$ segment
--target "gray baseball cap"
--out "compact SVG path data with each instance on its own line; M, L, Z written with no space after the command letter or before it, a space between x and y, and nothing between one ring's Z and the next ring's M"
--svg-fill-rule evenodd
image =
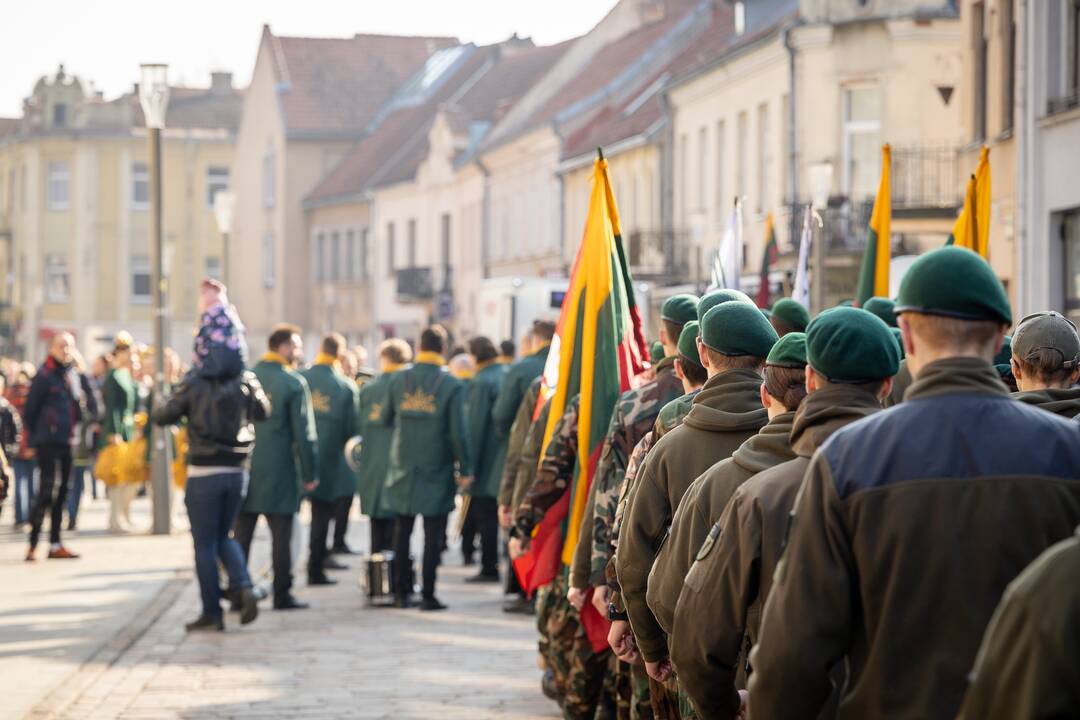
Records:
M1025 360L1033 353L1041 349L1055 349L1062 355L1062 369L1073 370L1080 364L1080 336L1074 323L1055 311L1044 311L1026 316L1017 326L1012 338L1012 353L1015 358Z

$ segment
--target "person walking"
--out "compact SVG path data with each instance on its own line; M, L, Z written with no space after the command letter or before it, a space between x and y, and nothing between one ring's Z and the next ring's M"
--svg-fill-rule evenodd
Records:
M15 527L20 528L29 522L36 494L36 465L34 448L29 444L30 430L23 425L22 420L33 377L36 371L30 363L23 363L17 370L14 381L5 394L5 398L9 401L22 428L17 449L8 456L12 468L13 478L13 488L11 493L13 497Z
M0 449L4 456L4 487L3 492L0 496L0 509L3 508L4 501L12 492L15 484L14 473L8 458L14 458L18 452L23 433L20 413L9 402L4 395L6 390L7 380L6 375L0 373Z
M86 488L86 478L90 476L90 484L94 483L92 475L93 455L100 429L99 416L101 401L96 385L92 378L87 374L83 357L75 350L73 354L73 365L78 381L78 399L81 409L81 419L76 429L73 447L72 475L67 503L68 523L67 528L70 532L75 530L82 497Z
M1012 395L1020 401L1070 419L1080 416L1080 389L1076 385L1080 377L1080 337L1074 324L1056 311L1044 311L1027 316L1018 323L1011 345L1011 369L1020 390Z
M139 367L138 356L134 353L132 336L122 331L115 338L110 370L106 375L102 390L104 410L102 422L102 442L107 445L119 445L133 440L135 435L134 417L139 398L138 389L133 375ZM135 478L121 477L109 488L110 510L108 527L111 533L126 533L131 531L129 512L130 505L138 491L140 482Z
M345 445L357 432L358 392L355 382L341 372L337 362L347 349L344 337L337 333L331 333L323 339L320 351L313 366L301 372L309 387L318 440L319 484L307 496L311 506L311 516L308 569L308 585L331 585L336 583L324 573L329 559L327 544L329 524L335 517L335 512L341 500L351 500L355 493L355 480L345 458Z
M292 562L291 547L294 516L298 509L302 492L312 492L318 484L318 461L316 428L308 384L292 367L302 355L303 346L299 327L282 324L273 330L268 341L269 350L254 368L254 374L272 402L272 413L267 419L255 422L255 446L251 460L250 485L235 526L235 534L248 561L255 528L259 515L265 516L271 532L273 574L273 607L277 610L305 609L308 605L296 599L292 593Z
M201 374L197 369L188 373L153 412L153 422L160 426L169 426L187 420L188 445L185 502L190 522L202 607L200 617L185 626L188 631L224 630L218 563L219 558L227 573L233 601L239 604L241 625L256 620L258 610L245 560L245 552L230 534L245 495L248 478L247 468L257 439L253 423L267 421L271 413L271 405L256 375L249 371Z
M27 561L33 563L45 514L50 513L49 559L73 559L79 556L62 545L61 530L64 505L71 473L73 435L81 416L76 387L79 381L73 370L72 350L75 342L69 333L59 333L52 338L49 347L49 355L33 379L24 409L24 423L30 435L30 445L35 449L40 475L40 490L32 510Z
M394 534L397 588L396 607L410 606L411 569L408 563L410 540L417 515L423 516L424 531L422 611L435 611L447 608L435 596L436 575L445 538L448 513L454 508L455 474L458 488L467 489L472 483L472 470L466 439L463 384L446 370L444 355L447 345L447 333L440 325L427 327L420 335L416 364L392 376L384 421L393 425L390 471L385 492L388 506L397 516Z

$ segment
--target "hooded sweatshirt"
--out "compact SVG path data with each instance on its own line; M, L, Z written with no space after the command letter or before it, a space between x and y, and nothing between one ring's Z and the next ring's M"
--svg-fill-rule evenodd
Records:
M1012 397L1019 401L1042 409L1068 419L1072 419L1080 415L1080 387L1071 387L1024 391L1012 393Z
M647 595L648 605L665 632L671 632L676 604L686 576L699 550L737 488L757 473L794 458L789 442L795 412L785 412L770 420L768 424L736 450L732 456L714 465L690 485L674 516L669 537L662 547L650 574Z
M659 661L667 656L666 639L646 603L648 576L675 512L689 484L717 462L731 456L738 447L765 426L768 420L767 413L760 401L761 376L753 370L735 369L722 372L710 378L695 399L682 424L659 439L647 456L628 508L616 557L616 566L624 601L639 650L646 661Z
M808 717L817 713L831 690L830 668L845 658L851 674L839 706L838 718L952 718L958 711L979 643L1006 585L1051 544L1070 536L1080 520L1080 425L1012 400L991 364L977 357L955 357L932 362L923 367L900 405L838 430L812 457L794 507L788 547L776 571L763 618L761 636L751 655L750 706L764 718Z
M790 512L812 454L836 430L882 409L877 396L858 386L834 385L808 395L791 424L790 445L794 458L762 471L739 486L698 550L678 599L669 641L672 661L701 718L735 718L740 704L735 684L745 657L743 637L754 643L759 635L761 610L771 586L772 575L782 552Z

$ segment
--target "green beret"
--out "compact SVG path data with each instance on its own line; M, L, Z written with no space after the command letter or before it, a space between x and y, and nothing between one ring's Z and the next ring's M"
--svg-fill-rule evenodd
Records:
M748 296L740 291L731 289L722 289L707 293L698 303L697 312L697 318L700 324L708 310L720 304L733 301L744 303L756 306Z
M665 356L665 352L663 346L660 342L654 342L650 348L650 363L654 365L663 360Z
M895 338L897 343L900 350L900 357L902 361L906 357L906 353L903 344L902 333L898 327L890 327L890 330Z
M894 311L895 303L891 300L884 297L877 296L869 298L862 306L862 309L872 313L881 319L890 327L897 327L896 315Z
M803 369L807 363L806 344L806 334L801 332L790 332L779 339L773 346L766 359L766 364L781 367Z
M690 321L684 325L678 341L678 353L700 365L701 363L696 341L699 334L699 323L696 321Z
M770 319L772 317L772 313L769 309L763 308L759 308L759 309L761 313L766 319Z
M837 307L823 312L810 323L807 332L807 353L809 366L833 382L851 383L868 382L891 377L899 371L900 349L889 328L880 318L859 308Z
M779 338L775 330L753 303L735 302L724 302L709 310L701 323L701 338L704 345L717 352L727 355L766 358L773 346Z
M777 300L772 307L772 316L793 330L799 332L804 332L810 321L809 313L805 307L794 299L785 297Z
M661 318L683 326L687 322L698 319L697 314L698 298L690 294L677 294L666 299L663 303L661 309Z
M910 267L902 280L895 309L895 313L915 312L973 321L989 320L1007 324L1012 324L1012 311L1002 283L985 260L972 250L948 245L920 256Z
M1006 365L1011 366L1012 350L1012 336L1006 335L1001 349L995 356L992 364L997 365Z

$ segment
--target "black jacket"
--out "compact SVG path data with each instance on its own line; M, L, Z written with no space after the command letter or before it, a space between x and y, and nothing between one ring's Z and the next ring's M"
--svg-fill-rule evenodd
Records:
M24 426L29 435L28 443L31 447L60 446L69 446L73 440L75 427L82 418L82 410L79 400L82 394L78 389L80 380L74 368L62 366L50 357L41 366L33 379L23 411Z
M20 446L23 429L20 415L10 403L4 398L0 397L0 447L7 457L16 457Z
M175 424L187 417L188 441L189 445L188 464L195 466L243 466L253 450L255 436L253 422L265 421L271 413L270 402L255 375L245 371L242 375L226 379L207 379L191 373L173 389L171 396L153 412L153 421L162 426Z

